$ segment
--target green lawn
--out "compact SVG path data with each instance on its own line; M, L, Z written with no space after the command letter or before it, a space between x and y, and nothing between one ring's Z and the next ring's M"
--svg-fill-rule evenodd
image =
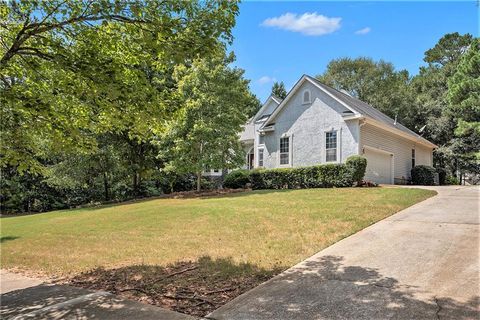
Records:
M140 264L162 266L185 260L198 260L201 256L213 259L228 259L235 264L246 263L267 270L288 267L343 238L406 207L432 196L435 192L426 190L399 188L348 188L344 189L321 189L247 192L212 198L178 199L160 199L104 207L66 210L26 216L1 218L1 267L43 273L47 275L70 276L100 266L107 268L132 266Z

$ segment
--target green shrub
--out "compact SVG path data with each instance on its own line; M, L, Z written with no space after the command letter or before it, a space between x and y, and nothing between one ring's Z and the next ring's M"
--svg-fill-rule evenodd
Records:
M438 173L439 177L439 185L445 185L446 183L447 172L446 169L442 168L436 168L436 172Z
M457 177L450 175L446 177L445 182L446 185L459 185L460 183L459 179Z
M352 170L352 179L358 184L356 185L361 185L363 178L364 178L367 165L367 159L364 157L357 155L353 155L349 157L348 157L346 161L346 165Z
M236 170L231 172L227 174L223 183L223 186L227 188L237 189L240 188L245 188L248 183L250 183L250 172L247 170L239 169L241 170Z
M253 189L290 189L313 188L344 187L352 186L353 181L351 168L344 164L325 164L315 166L295 168L288 168L261 170L255 170L250 172L250 180Z
M423 165L419 165L414 167L411 171L412 183L416 185L434 185L435 173L436 173L434 168L429 166Z

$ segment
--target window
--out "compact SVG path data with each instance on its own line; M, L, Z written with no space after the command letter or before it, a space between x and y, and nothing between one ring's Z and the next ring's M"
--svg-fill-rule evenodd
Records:
M337 161L337 131L329 131L331 132L326 132L326 162L333 162Z
M251 148L247 156L247 168L250 170L254 168L254 148Z
M259 167L263 167L264 165L264 150L263 148L259 148L258 153L258 165Z
M413 169L415 166L415 149L412 149L411 161L412 167Z
M219 171L219 169L214 169L213 171L214 173L218 173Z
M304 90L303 97L303 101L304 105L306 103L310 103L310 91L306 90L305 92Z
M284 138L280 138L280 165L288 165L289 163L289 137L282 137Z

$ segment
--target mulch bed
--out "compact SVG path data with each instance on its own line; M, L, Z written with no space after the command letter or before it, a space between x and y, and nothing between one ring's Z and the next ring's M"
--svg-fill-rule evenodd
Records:
M193 262L180 262L166 267L142 265L111 269L99 268L76 276L67 282L72 285L84 288L111 292L125 298L169 309L175 311L195 316L204 316L238 296L272 277L280 272L280 268L273 270L266 270L247 264L236 265L227 259L212 260L208 256Z

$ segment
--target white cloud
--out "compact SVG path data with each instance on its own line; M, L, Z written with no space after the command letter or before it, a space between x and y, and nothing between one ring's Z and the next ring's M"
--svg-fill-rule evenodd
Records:
M261 85L276 81L276 78L267 76L263 76L257 80L260 85L261 83Z
M365 27L365 28L355 31L355 34L360 35L364 35L370 32L371 30L371 28L369 27Z
M339 17L331 18L322 15L315 12L311 13L308 12L301 15L290 13L286 13L278 17L269 18L263 21L262 26L273 27L300 33L311 36L318 36L331 33L339 29L341 20Z

